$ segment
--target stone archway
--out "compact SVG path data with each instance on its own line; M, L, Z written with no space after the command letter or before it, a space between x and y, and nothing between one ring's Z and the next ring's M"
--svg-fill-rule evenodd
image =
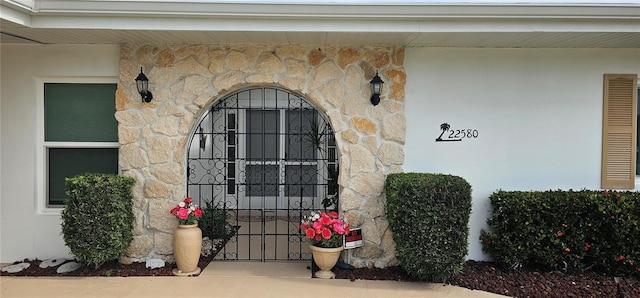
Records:
M388 47L330 47L324 48L288 45L278 46L250 45L227 46L215 45L144 45L124 44L121 49L120 80L116 96L116 117L119 124L120 166L124 175L135 177L139 183L134 188L136 224L134 230L134 239L128 254L131 259L161 258L171 260L172 254L171 241L176 222L168 213L169 209L186 194L185 175L186 142L200 110L220 95L244 87L275 84L302 95L326 115L335 131L336 143L342 155L339 184L342 189L339 208L353 227L362 227L365 245L353 251L352 264L358 267L373 265L383 268L395 262L395 250L384 212L384 179L388 173L402 171L405 134L404 95L405 74L403 68L404 50ZM145 69L155 99L149 103L142 103L136 91L134 80L141 66ZM385 83L381 103L375 107L370 104L369 81L375 74L377 69Z

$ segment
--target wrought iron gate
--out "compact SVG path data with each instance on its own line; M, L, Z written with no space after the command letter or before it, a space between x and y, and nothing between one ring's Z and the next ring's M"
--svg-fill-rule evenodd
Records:
M205 208L205 217L199 222L204 235L212 238L230 236L225 247L217 254L216 259L249 260L310 260L311 255L298 228L301 218L314 210L338 210L338 154L333 131L329 122L319 111L301 97L279 88L264 87L240 90L224 98L205 112L198 121L189 139L187 162L187 194Z

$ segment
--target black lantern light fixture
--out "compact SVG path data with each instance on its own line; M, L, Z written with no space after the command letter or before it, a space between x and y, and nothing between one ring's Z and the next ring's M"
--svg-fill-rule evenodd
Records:
M148 89L148 83L149 81L147 77L145 76L141 66L141 71L140 73L135 80L137 89L140 94L142 98L142 101L147 103L151 101L153 98L152 94Z
M374 77L370 82L372 94L371 98L371 102L374 106L378 104L380 101L380 95L382 92L382 88L384 83L378 75L378 71L376 71L376 75Z

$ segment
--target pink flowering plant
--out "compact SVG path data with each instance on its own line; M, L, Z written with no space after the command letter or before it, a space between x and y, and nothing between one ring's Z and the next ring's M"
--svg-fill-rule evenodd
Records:
M329 212L320 212L311 212L310 215L304 217L300 226L300 228L308 239L311 245L324 248L336 248L341 246L342 244L343 235L349 233L349 225L343 220L339 218L338 213L333 211Z
M203 213L202 209L197 205L193 201L191 197L187 197L170 210L170 214L174 215L177 217L179 225L192 225L198 223L198 219L202 217Z

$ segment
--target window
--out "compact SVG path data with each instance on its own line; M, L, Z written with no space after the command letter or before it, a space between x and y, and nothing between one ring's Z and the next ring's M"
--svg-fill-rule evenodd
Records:
M46 212L50 210L63 207L66 196L65 191L65 178L88 172L118 174L118 151L117 122L115 118L115 98L116 84L112 82L41 82L41 130L42 150L40 154L41 176L39 203L39 212Z
M633 189L635 185L636 162L637 106L637 74L624 75L604 74L603 115L603 130L601 187L607 189Z

